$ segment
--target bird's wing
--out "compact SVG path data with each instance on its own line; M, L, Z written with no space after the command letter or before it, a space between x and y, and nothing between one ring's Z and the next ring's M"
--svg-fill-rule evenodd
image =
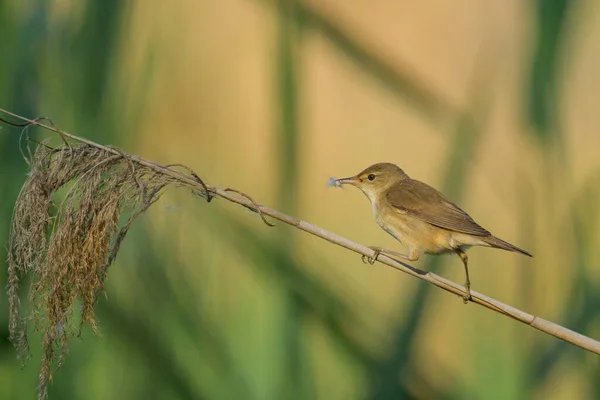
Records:
M478 236L487 236L491 234L488 231L476 223L468 214L453 203L449 201L439 192L425 183L411 179L406 179L397 184L388 192L387 199L392 206L402 212L423 220L431 224L445 229Z

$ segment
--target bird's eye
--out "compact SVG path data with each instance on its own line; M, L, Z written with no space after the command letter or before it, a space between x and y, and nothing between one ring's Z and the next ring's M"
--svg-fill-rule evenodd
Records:
M376 174L369 174L367 178L368 178L369 181L374 181L376 176L374 175Z

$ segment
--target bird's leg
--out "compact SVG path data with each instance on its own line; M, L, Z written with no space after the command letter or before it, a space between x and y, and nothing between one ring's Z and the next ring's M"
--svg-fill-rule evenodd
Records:
M379 255L380 254L384 254L390 256L397 257L409 261L414 261L418 260L419 256L418 251L411 251L409 255L406 255L382 248L381 247L369 246L370 249L374 251L374 255L369 257L364 255L361 258L363 262L367 262L372 265L373 265Z
M468 268L468 258L466 254L463 250L459 249L456 249L455 251L461 259L465 267L466 281L464 285L465 291L466 292L462 299L466 305L468 301L471 300L470 283Z

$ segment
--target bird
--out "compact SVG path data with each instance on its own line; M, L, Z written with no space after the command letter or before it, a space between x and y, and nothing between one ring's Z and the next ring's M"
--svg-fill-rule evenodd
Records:
M403 254L375 246L368 247L374 251L373 256L366 258L371 265L381 253L413 262L418 260L421 252L435 255L453 253L459 256L464 266L466 279L464 285L465 292L463 298L465 305L471 298L471 284L469 276L467 250L473 246L483 246L501 249L522 254L529 257L534 257L530 253L498 238L474 221L472 217L434 188L423 182L411 178L397 165L385 162L372 165L353 177L330 180L329 185L339 187L350 185L360 189L370 201L374 217L379 226L406 247L408 254Z

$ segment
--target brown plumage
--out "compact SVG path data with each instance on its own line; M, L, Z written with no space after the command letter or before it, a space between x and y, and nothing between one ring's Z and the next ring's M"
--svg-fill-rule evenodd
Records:
M380 163L369 167L356 176L337 180L336 185L350 184L360 189L370 200L377 223L386 231L407 247L409 254L405 255L373 246L376 255L368 261L372 264L379 253L386 253L412 261L418 260L420 251L431 254L439 254L454 251L464 263L466 276L465 291L465 301L470 299L470 282L468 272L468 259L465 252L470 246L487 246L520 253L531 257L531 254L494 236L487 230L475 222L468 214L455 204L446 199L439 191L424 183L409 177L402 169L391 163Z

